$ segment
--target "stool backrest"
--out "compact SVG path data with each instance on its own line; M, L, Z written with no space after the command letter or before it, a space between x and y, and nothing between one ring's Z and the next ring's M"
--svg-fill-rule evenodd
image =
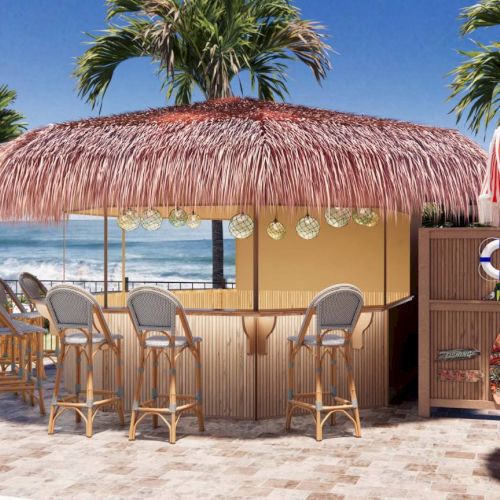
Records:
M354 330L362 310L364 303L362 292L358 288L353 285L347 284L339 284L327 288L318 293L312 301L309 306L303 321L299 334L299 343L303 341L313 315L316 313L316 335L321 335L322 331L327 330L342 330L350 333Z
M30 302L32 310L34 309L33 301L43 299L47 296L47 289L39 279L35 276L26 272L22 272L19 276L18 280L21 288L28 301Z
M141 336L145 333L153 331L166 333L173 337L176 335L177 315L180 319L188 342L192 343L192 334L182 305L175 295L168 291L158 287L148 286L142 286L136 288L129 293L127 300L128 309L137 334Z
M17 335L17 331L7 310L3 305L4 304L0 304L0 330L5 331L5 330L9 330L10 331L12 335Z
M45 302L55 326L61 332L67 329L78 329L90 335L95 331L104 334L108 343L113 343L109 329L100 306L94 297L84 289L74 285L64 284L52 287L47 293ZM94 323L96 318L98 323Z
M25 306L21 302L8 283L4 280L0 278L0 305L4 306L8 311L9 307L9 299L12 303L12 305L16 306L19 312L23 313L27 312Z

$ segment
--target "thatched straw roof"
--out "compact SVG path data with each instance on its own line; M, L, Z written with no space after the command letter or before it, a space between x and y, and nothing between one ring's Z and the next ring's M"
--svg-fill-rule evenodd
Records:
M466 212L479 190L487 156L478 145L453 130L421 126L409 123L311 108L244 99L223 99L187 106L180 106L52 125L27 133L0 149L0 219L17 219L58 220L64 211L104 207L167 206L231 205L245 207L253 205L377 207L407 212L420 211L425 201L440 202L451 213Z

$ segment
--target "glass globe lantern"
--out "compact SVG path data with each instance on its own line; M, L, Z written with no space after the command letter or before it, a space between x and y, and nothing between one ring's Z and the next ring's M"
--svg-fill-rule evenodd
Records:
M296 226L296 231L298 235L302 238L306 240L310 240L315 238L319 235L320 229L320 224L318 220L308 214L299 220Z
M353 215L353 219L357 224L362 225L368 227L374 227L378 223L379 219L379 215L374 211L370 208L359 208Z
M252 235L254 227L254 223L251 217L244 213L240 213L232 217L229 223L229 231L234 238L240 239L244 239Z
M267 234L273 239L279 241L277 240L281 240L285 237L286 231L285 226L280 222L276 219L274 219L267 227Z
M192 213L188 215L186 222L186 224L189 228L194 229L198 228L200 225L202 221L201 222L201 217L193 211Z
M117 223L119 227L125 231L130 231L134 230L138 228L141 222L141 218L137 211L133 209L126 209L117 219Z
M181 208L177 207L171 211L168 218L171 225L175 227L180 227L185 225L188 217L187 213Z
M150 231L154 231L158 230L161 226L163 220L161 214L158 210L154 209L149 209L144 211L141 217L141 224L144 229Z
M336 228L340 228L345 226L349 223L351 216L351 210L347 208L335 207L331 207L326 210L325 215L325 219L329 225Z

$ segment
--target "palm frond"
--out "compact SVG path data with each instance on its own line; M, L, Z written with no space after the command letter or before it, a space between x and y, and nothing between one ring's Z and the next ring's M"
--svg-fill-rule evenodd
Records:
M118 65L132 58L144 56L150 53L149 41L146 36L146 31L149 26L144 20L128 19L129 24L123 27L110 25L103 35L92 36L91 47L81 56L77 60L77 65L74 74L78 81L77 87L79 95L84 98L93 108L101 103Z
M16 98L16 92L5 85L0 85L0 143L10 140L22 134L23 131L26 130L26 126L23 115L11 109L8 109L14 102Z
M450 98L461 97L453 109L459 122L463 117L471 130L478 134L482 126L487 127L495 118L498 125L500 105L500 42L487 46L477 43L478 50L472 51L459 51L467 59L452 72L454 79L451 85L452 91Z
M480 2L462 10L460 18L464 20L461 29L463 35L469 34L479 28L495 26L500 24L500 2L497 0L481 0Z

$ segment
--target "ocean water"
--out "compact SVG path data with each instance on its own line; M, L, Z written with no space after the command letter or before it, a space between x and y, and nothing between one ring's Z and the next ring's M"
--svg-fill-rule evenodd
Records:
M131 281L211 281L212 260L211 233L211 224L207 221L202 222L199 228L193 230L187 227L175 228L165 220L159 230L150 232L141 228L127 233L126 274ZM0 228L0 277L4 279L16 279L20 272L28 271L46 280L62 280L63 260L63 225L39 225L24 223L1 223ZM103 220L94 218L82 219L69 219L66 228L66 280L103 280ZM121 232L114 218L109 218L109 280L121 280ZM235 281L235 243L224 226L225 274L227 281Z

